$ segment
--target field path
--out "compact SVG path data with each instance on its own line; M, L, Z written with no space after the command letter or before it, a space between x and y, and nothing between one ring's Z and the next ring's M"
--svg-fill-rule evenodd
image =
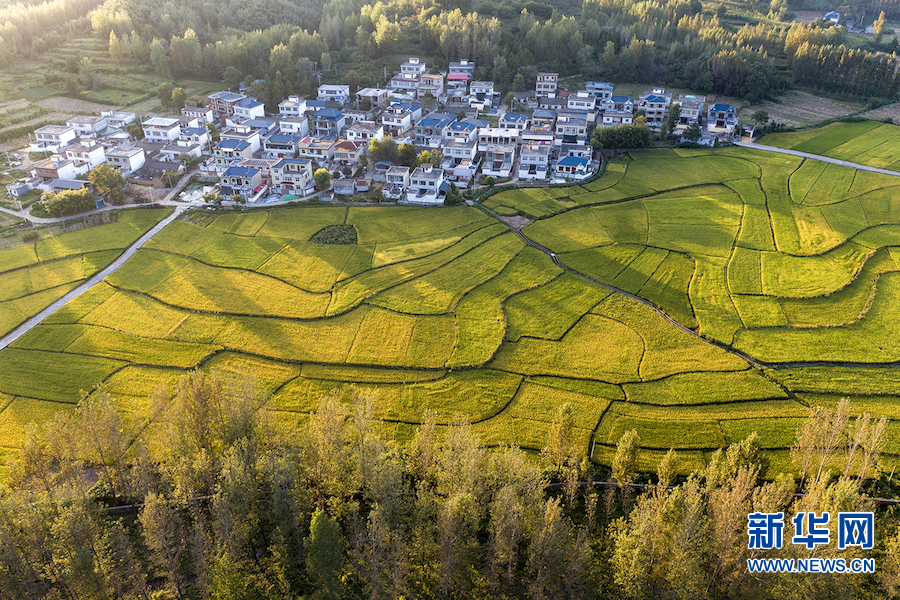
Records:
M898 177L900 177L900 172L883 169L860 164L815 154L787 149L750 142L733 142L738 146L754 149L791 155L816 160L841 166L853 168Z
M136 254L141 247L191 206L188 205L178 205L171 214L157 224L128 248L115 260L101 271L58 300L48 306L36 315L25 322L0 340L0 351L8 346L72 300L76 298L99 283L105 278L116 271Z

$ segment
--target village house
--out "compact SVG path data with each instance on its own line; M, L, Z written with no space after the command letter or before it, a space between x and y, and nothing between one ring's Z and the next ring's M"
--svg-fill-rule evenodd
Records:
M70 126L52 125L46 125L34 131L35 141L30 144L30 152L43 152L56 153L76 138L76 133L74 128Z
M369 103L371 109L378 108L383 108L387 106L390 90L379 88L365 88L358 91L356 95L357 101L361 106L363 99L368 99Z
M261 135L259 131L243 125L238 125L220 133L220 140L232 140L245 141L250 145L251 151L254 154L261 149Z
M95 141L88 139L82 139L81 141L71 144L65 148L65 154L66 158L73 161L77 168L84 166L89 170L105 162L106 162L106 154L103 146Z
M519 141L520 131L515 129L490 128L486 127L479 130L478 135L478 150L482 153L486 152L489 146L493 145L510 146L508 145L516 146Z
M320 137L339 137L346 125L346 119L342 112L336 109L327 108L316 111L312 119L312 129L313 135Z
M213 156L216 166L221 169L226 168L236 161L253 157L253 153L252 148L248 142L244 140L226 139L221 139L213 151Z
M74 129L77 137L94 138L98 136L101 131L109 127L107 118L103 116L81 115L75 115L66 121L66 125Z
M136 120L136 115L132 112L110 110L106 111L101 111L101 116L105 118L109 127L114 128L123 129L128 125L132 123Z
M474 77L475 63L466 59L456 62L450 62L448 70L448 80L461 81L466 82Z
M346 135L348 140L354 142L362 142L367 144L372 140L382 140L384 137L384 128L374 122L355 122L347 128Z
M410 168L401 166L392 166L386 171L385 183L382 189L383 196L388 199L400 200L404 197L406 188L409 186L410 176Z
M524 180L543 180L547 179L549 166L550 144L524 144L522 145L518 171L518 178Z
M127 177L133 172L144 166L146 159L145 153L143 149L139 147L121 146L106 151L106 158L108 163L117 168L123 177Z
M340 85L322 84L317 90L317 100L329 101L329 100L337 102L342 106L348 103L350 99L350 85Z
M561 114L557 119L555 128L556 138L555 142L559 147L562 143L577 144L585 144L587 140L587 120L584 116L571 114Z
M541 109L534 111L531 118L531 128L534 130L544 130L551 131L555 128L556 116L556 112L551 110Z
M199 119L203 123L210 123L214 122L215 113L210 107L201 107L185 106L180 111L181 115L186 117Z
M32 175L46 180L61 179L74 179L80 174L87 171L82 169L81 172L77 169L74 161L57 156L52 156L32 164Z
M646 122L649 127L658 129L666 121L671 103L672 97L671 93L666 93L664 88L655 88L642 94L637 108L645 111Z
M430 148L439 148L444 137L444 131L456 120L455 116L442 113L432 113L421 118L417 123L415 127L415 145Z
M413 112L405 107L395 105L385 110L382 116L382 122L384 126L388 128L389 134L394 137L400 137L405 135L413 129Z
M634 101L630 97L622 96L612 96L605 104L602 119L600 125L605 127L609 127L633 124L634 110Z
M168 144L178 138L181 133L181 128L178 119L163 117L152 117L142 122L142 128L146 141L156 143Z
M464 119L452 122L443 132L443 136L445 140L475 140L477 137L477 133L480 128L488 127L489 122L475 119Z
M314 186L312 162L305 158L283 158L271 166L272 192L279 194L291 194L304 195L307 189Z
M420 204L442 204L445 191L444 171L429 164L426 164L415 169L410 177L410 183L406 190L406 201L411 203Z
M707 116L707 126L709 133L719 136L725 135L728 136L733 135L737 124L736 112L734 107L729 104L716 104L710 105Z
M478 145L476 139L452 139L444 142L443 151L444 159L441 166L450 178L457 181L470 181L474 176L480 163L478 159Z
M296 95L293 95L279 103L279 114L285 117L301 117L305 114L306 108L306 102Z
M430 74L426 73L421 75L416 95L416 99L423 99L429 92L436 100L442 97L444 93L444 80L443 75L437 74Z
M235 105L246 97L245 95L228 91L224 91L210 95L209 98L210 103L209 106L214 112L217 118L223 122L228 117L234 114L235 110Z
M346 140L341 140L335 144L333 157L334 161L339 162L344 165L355 167L360 160L366 149L367 145L365 142L357 142Z
M581 158L573 156L568 156L560 159L557 163L555 171L557 175L566 179L580 180L586 178L591 174L590 169L590 160L586 158Z
M298 156L312 160L319 166L324 166L333 158L335 150L335 140L317 139L309 137L302 138L298 144Z
M263 141L263 155L269 158L293 157L298 150L298 144L303 137L285 134L275 134L270 136Z
M522 114L507 112L499 119L498 128L524 130L528 128L530 121L526 115Z
M535 95L539 97L544 97L555 98L558 86L558 73L537 73Z
M571 110L592 111L596 110L597 99L595 95L587 91L579 91L575 93L568 95L566 99L567 103L566 108Z
M263 179L260 170L247 167L231 166L223 174L220 180L220 192L227 197L235 194L239 194L249 201L253 202L264 192L267 186L263 183Z
M516 144L488 144L484 150L484 160L481 174L496 177L506 178L510 177L515 160L516 150Z
M297 135L303 137L307 136L309 133L309 126L307 118L303 116L282 116L278 122L278 128L281 133L292 135Z
M675 133L682 134L694 123L699 123L705 104L705 97L681 94L678 99L678 103L680 107L680 116L675 128Z
M585 89L597 98L598 104L609 100L612 96L614 87L612 83L602 82L587 82L585 85Z

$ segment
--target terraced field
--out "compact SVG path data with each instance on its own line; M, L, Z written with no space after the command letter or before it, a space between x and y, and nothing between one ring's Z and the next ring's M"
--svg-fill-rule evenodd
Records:
M31 243L0 251L0 338L78 285L104 268L168 213L167 209L122 211L119 215L117 222L46 238Z
M879 168L900 171L900 126L873 121L834 123L818 129L795 132L774 133L764 136L759 142L763 144L826 156Z
M252 368L274 397L273 421L288 430L307 417L324 395L373 397L379 415L401 440L411 434L425 409L434 410L443 424L464 415L487 442L541 448L560 403L574 407L579 444L597 461L608 462L623 431L638 428L648 468L670 448L678 448L683 470L699 467L712 450L758 431L774 469L788 469L787 449L811 405L832 405L850 395L855 410L889 415L900 428L897 305L900 288L900 178L839 168L785 155L734 148L642 152L610 164L602 177L583 186L502 192L484 202L493 211L537 219L522 234L555 254L563 268L485 212L474 208L309 207L225 215L172 223L114 275L0 353L0 388L6 407L0 414L0 447L17 448L26 422L69 407L101 380L131 418L144 421L154 388L193 367ZM353 225L358 236L356 245L321 245L308 240L329 225ZM900 457L900 440L886 449L892 458Z

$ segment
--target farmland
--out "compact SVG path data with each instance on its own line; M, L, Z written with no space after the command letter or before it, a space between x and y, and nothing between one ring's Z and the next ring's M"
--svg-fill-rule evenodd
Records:
M117 256L160 220L167 211L159 210L124 211L119 214L117 222L45 238L12 248L0 251L0 338L112 262Z
M821 128L797 132L774 133L764 136L759 142L763 144L826 156L879 168L900 171L900 126L872 121L838 122Z
M187 217L168 226L120 270L0 353L2 447L19 447L25 423L72 407L100 381L131 419L145 420L152 390L194 367L250 368L273 396L271 422L288 429L304 421L323 396L372 398L377 413L399 440L408 438L428 408L444 426L464 417L487 444L541 449L559 406L567 402L575 412L574 433L580 446L597 461L608 462L622 432L634 428L640 433L645 467L650 467L670 448L678 448L682 471L700 466L716 448L757 431L775 469L788 469L787 448L811 405L834 405L841 396L851 397L855 411L886 414L900 425L900 413L890 404L900 378L893 364L900 360L896 308L900 290L900 179L740 147L714 151L682 149L636 153L611 162L603 176L582 186L503 191L484 201L489 209L534 220L522 234L555 253L563 268L485 212L473 207L438 208L313 206ZM357 243L321 244L316 234L333 226L353 227ZM68 254L49 247L41 252L61 262ZM7 262L28 265L27 255L10 253Z

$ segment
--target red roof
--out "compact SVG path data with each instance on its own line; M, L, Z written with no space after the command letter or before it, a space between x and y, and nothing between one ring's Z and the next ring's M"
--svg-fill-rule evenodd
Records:
M448 80L458 80L467 81L469 77L469 75L465 74L448 74L447 77Z

